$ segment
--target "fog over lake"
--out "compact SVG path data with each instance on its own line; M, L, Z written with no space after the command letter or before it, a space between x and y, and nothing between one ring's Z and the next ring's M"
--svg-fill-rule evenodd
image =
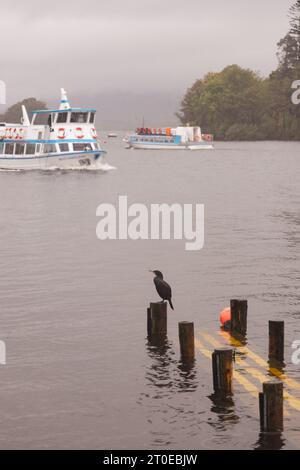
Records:
M288 30L287 10L293 1L226 0L226 9L223 0L208 2L204 0L191 0L184 2L177 0L153 1L149 3L132 0L121 2L117 0L58 1L46 2L31 0L24 2L18 0L13 3L1 3L0 38L2 44L0 78L7 83L7 100L9 105L24 97L33 96L49 101L57 99L58 89L63 86L74 96L91 105L93 101L99 108L104 95L109 97L109 106L104 104L102 110L103 126L125 128L142 119L143 108L151 126L154 119L171 120L178 107L178 102L189 85L209 71L217 71L232 63L258 71L266 75L277 66L276 43ZM130 93L134 94L120 106L120 101ZM147 113L150 103L156 111ZM0 104L0 113L4 110L4 106Z

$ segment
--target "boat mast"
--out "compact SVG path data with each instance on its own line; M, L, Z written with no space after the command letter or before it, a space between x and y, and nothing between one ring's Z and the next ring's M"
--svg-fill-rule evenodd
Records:
M27 126L31 125L30 124L30 122L27 111L24 105L22 105L22 125Z

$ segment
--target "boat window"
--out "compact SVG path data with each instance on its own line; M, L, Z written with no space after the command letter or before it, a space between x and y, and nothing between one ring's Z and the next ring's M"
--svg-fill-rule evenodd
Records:
M67 121L68 113L66 112L62 112L64 113L58 113L56 121L58 123L66 123Z
M36 114L34 120L34 125L47 125L49 120L50 114L44 113L46 114L42 113L40 114Z
M44 153L52 153L56 152L56 144L45 144L44 147Z
M70 122L73 123L86 123L87 121L88 113L86 112L74 112L72 113L71 114L71 118Z
M68 152L69 150L69 144L67 143L61 143L60 145L59 143L59 148L61 152Z
M6 143L5 150L5 154L10 155L12 155L14 152L14 144L10 143Z
M73 149L74 151L78 151L91 150L92 148L90 143L74 143L73 145Z
M93 146L94 144L94 149L96 150L100 150L100 147L98 143L94 143Z
M26 145L26 154L28 155L35 154L35 146L36 148L35 144L30 144L30 143Z
M25 148L25 144L23 143L16 143L15 152L16 155L23 155L24 153Z
M92 112L91 111L90 116L89 122L93 124L95 120L95 114L96 113Z

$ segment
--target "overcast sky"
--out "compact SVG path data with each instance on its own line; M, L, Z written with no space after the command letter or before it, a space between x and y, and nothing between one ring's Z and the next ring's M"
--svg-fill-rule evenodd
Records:
M218 71L227 65L235 63L267 74L276 67L276 43L288 30L287 10L294 0L79 0L53 0L45 2L41 0L16 0L12 2L0 0L0 78L6 82L9 103L26 96L55 97L60 87L64 86L72 95L118 91L146 92L167 91L181 93L197 79L210 71Z

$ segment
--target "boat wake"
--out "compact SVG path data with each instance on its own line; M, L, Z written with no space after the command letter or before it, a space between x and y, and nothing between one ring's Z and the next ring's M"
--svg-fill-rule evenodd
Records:
M117 168L106 163L98 163L97 166L92 166L86 167L88 166L78 167L66 166L62 167L54 166L46 168L32 170L34 169L8 169L0 168L0 172L11 173L16 173L41 172L60 172L58 171L65 172L73 171L86 172L107 172L112 170L116 170Z
M0 172L11 173L11 172L13 173L17 173L24 172L24 170L20 169L10 169L0 168Z
M104 172L110 171L116 169L116 167L112 166L107 163L98 163L97 166L92 166L94 165L88 166L84 166L80 167L76 166L68 166L60 167L56 166L50 167L46 169L40 170L43 171L76 171L83 172L81 171L88 172L99 172L97 171Z

